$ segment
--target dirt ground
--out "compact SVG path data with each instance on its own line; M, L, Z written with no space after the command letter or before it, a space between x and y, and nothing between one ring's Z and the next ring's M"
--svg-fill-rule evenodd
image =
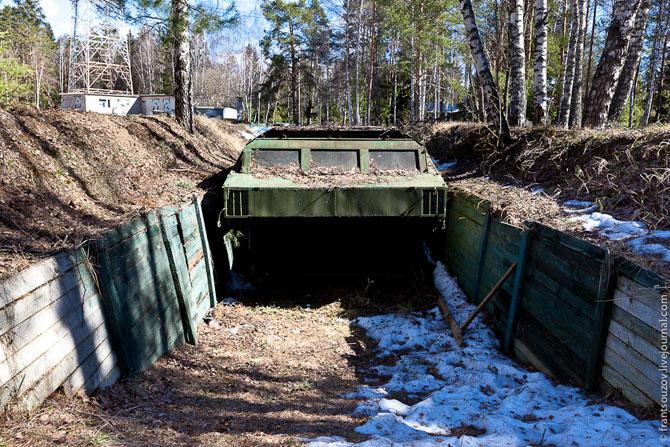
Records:
M598 210L623 220L640 220L652 229L664 229L670 226L670 148L670 127L653 127L640 131L621 129L575 131L553 128L514 129L516 141L509 147L497 148L494 132L480 124L455 122L425 126L419 130L432 157L442 162L457 160L457 164L442 173L450 189L475 195L491 202L494 214L513 225L522 226L526 220L535 221L610 249L612 253L618 254L658 273L670 280L670 265L654 255L643 255L635 252L623 241L614 241L586 231L563 210L563 201L570 199L588 200L597 205Z
M357 401L339 397L342 393L354 391L370 358L365 338L353 332L348 319L351 314L339 300L314 306L285 304L281 307L269 304L221 305L215 309L213 320L200 326L198 346L185 346L164 357L145 373L126 379L92 398L69 400L59 393L49 399L39 411L30 417L6 416L0 427L0 446L143 446L156 445L167 446L188 445L211 446L280 446L300 445L300 439L328 435L340 435L352 440L360 439L352 430L361 423L350 415Z
M236 161L248 135L246 126L202 117L196 117L196 132L190 135L169 116L114 116L58 110L39 111L28 107L19 107L11 110L0 109L0 278L20 270L35 261L94 237L102 231L134 217L139 213L169 204L175 205L207 190L212 184L222 180L225 173Z

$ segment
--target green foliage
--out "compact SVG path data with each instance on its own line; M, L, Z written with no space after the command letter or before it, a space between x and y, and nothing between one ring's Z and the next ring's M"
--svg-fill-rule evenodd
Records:
M53 81L53 74L56 70L55 63L56 44L51 28L46 22L45 17L38 0L16 0L14 5L8 5L0 9L0 103L4 104L18 101L35 102L37 85L41 85L39 102L44 101L57 86Z

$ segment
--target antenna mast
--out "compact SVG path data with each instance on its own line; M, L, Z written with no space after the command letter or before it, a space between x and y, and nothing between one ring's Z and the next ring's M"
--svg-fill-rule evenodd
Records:
M73 19L73 29L70 42L70 54L68 76L68 91L73 92L111 94L132 94L133 90L129 46L128 39L121 37L106 13L101 19L88 0L71 0L74 12ZM80 29L80 22L85 24L85 29Z

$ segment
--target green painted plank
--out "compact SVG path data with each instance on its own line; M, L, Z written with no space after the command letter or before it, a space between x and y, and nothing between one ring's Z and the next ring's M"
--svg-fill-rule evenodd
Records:
M509 353L511 348L518 314L521 304L521 300L526 268L528 253L530 246L531 237L533 232L529 230L525 232L519 252L515 274L514 285L508 320L503 345L503 351Z
M593 311L595 304L595 300L572 292L571 290L556 282L541 271L534 268L532 257L528 269L527 281L546 291L551 294L559 297L576 312L578 312L593 321Z
M546 238L538 239L535 249L539 256L544 256L548 253L562 260L562 262L567 263L579 268L583 273L587 273L595 281L598 277L602 260L601 258L587 256L580 252L571 249Z
M486 257L492 217L490 213L487 213L481 235L480 240L479 254L476 271L472 296L472 301L479 303L481 299L480 296L481 278L483 273Z
M661 287L670 285L669 280L664 278L657 273L642 267L630 261L622 259L617 259L617 267L618 271L639 284L644 287L651 288Z
M467 201L455 199L452 205L453 209L455 212L465 216L477 224L483 226L485 222L487 213L489 208L488 203L484 203L480 208L476 208L475 205Z
M121 301L113 278L109 267L111 263L108 253L103 242L99 241L94 244L94 249L97 254L99 265L99 270L98 275L105 312L108 320L109 331L109 335L117 355L118 365L121 372L126 373L129 371L129 354L127 346L123 342L123 329L122 322Z
M215 275L213 264L213 258L207 234L201 203L197 197L194 197L194 204L195 212L199 228L199 233L201 237L201 244L204 250L205 264L208 279L208 283L210 302L210 306L213 307L216 305L216 300Z
M585 370L585 364L572 354L566 345L547 331L542 330L542 326L537 323L531 316L527 316L522 314L520 317L520 322L516 336L545 364L549 367L555 377L567 380L581 386L584 382L581 372Z
M186 259L177 226L177 215L171 216L161 216L162 232L172 277L175 288L176 296L182 319L183 329L187 342L193 344L197 344L197 332L192 325L192 321L194 312L193 306L188 298L191 294L191 286Z
M593 258L601 260L606 256L606 250L591 243L555 229L546 226L538 223L536 226L539 238L542 240L550 240L582 254L588 258Z

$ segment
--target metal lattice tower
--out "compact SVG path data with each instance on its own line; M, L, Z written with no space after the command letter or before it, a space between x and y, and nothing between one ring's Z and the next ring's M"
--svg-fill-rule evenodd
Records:
M100 19L87 0L72 0L74 13L72 38L71 39L68 84L68 91L72 92L120 94L118 93L132 94L133 90L130 57L128 40L120 37L116 27L106 18Z

